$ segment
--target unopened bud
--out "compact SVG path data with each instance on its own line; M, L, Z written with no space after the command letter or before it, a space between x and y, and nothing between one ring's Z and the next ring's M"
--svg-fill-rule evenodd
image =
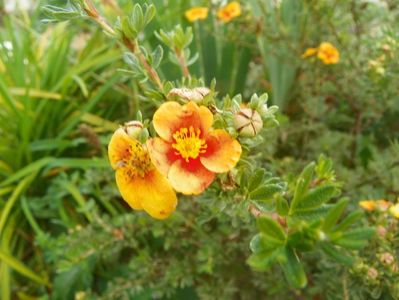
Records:
M375 268L371 267L370 267L367 272L367 277L372 280L376 279L378 276L378 272Z
M391 253L387 252L383 253L380 257L381 264L382 263L386 265L391 265L395 260L395 259Z
M250 108L242 108L234 117L234 126L238 133L243 136L248 137L253 137L257 135L263 127L263 123L262 119L260 115L257 111Z
M124 127L124 130L129 136L133 138L138 139L138 138L140 134L143 129L143 125L141 122L137 121L130 121L126 123L125 122L123 129Z
M182 100L187 102L189 101L193 101L197 103L201 102L206 96L210 94L210 90L206 87L198 87L193 89L183 88L175 88L171 89L166 97L170 100Z
M387 233L387 229L384 227L380 225L378 226L377 226L376 230L378 235L383 238L385 237Z

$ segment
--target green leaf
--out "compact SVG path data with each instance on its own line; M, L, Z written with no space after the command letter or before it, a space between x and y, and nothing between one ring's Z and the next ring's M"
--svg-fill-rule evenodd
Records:
M359 220L362 219L363 215L364 215L362 211L359 210L351 212L342 222L340 222L334 229L334 231L343 231L350 227L352 225Z
M320 243L320 246L324 253L325 253L330 257L336 261L343 264L347 265L351 265L354 263L355 259L354 257L346 255L340 252L335 246L328 243Z
M133 8L133 12L130 21L134 30L137 32L139 32L143 30L145 25L144 22L144 18L143 11L140 5L139 4L135 4Z
M159 44L153 52L152 55L152 66L155 68L157 68L160 64L162 60L163 56L163 49Z
M293 249L286 247L284 254L285 254L283 259L280 259L280 264L282 268L286 278L290 285L296 288L304 288L307 284L307 280L305 272L302 264Z
M291 208L293 208L297 206L299 201L303 196L306 192L308 188L314 172L315 165L314 161L306 166L300 175L297 181L296 187L294 192L294 196L291 204Z
M328 212L324 221L324 223L322 229L323 231L327 232L331 231L334 225L335 225L345 209L349 202L349 199L345 198L343 198L332 207Z
M284 197L280 196L276 199L276 208L279 215L283 216L287 216L289 211L289 205L287 201Z
M371 238L375 233L375 229L370 227L366 227L364 228L360 228L354 229L348 232L345 232L342 236L342 238L345 238L355 240L367 240Z
M251 255L247 260L248 265L256 271L258 271L262 272L266 271L270 268L272 264L276 262L278 256L282 254L280 250L275 250L277 251L270 250L272 251L265 251L260 253L254 254Z
M269 217L265 216L260 216L262 217L257 218L257 225L258 229L268 237L282 244L284 244L286 239L286 235L282 227L274 220Z
M303 220L312 221L318 220L325 217L327 214L331 206L327 205L324 205L324 206L314 209L295 211L295 212L291 217L295 219Z
M262 182L265 175L265 169L261 168L259 169L257 169L250 177L248 183L248 190L251 191L252 191L258 187Z
M324 186L316 187L309 192L302 198L293 205L291 206L292 212L307 210L318 208L322 205L330 200L333 196L336 190L335 186L330 185L326 185Z
M278 184L271 184L269 185L264 185L259 187L253 191L249 193L249 195L250 199L259 201L263 201L270 200L271 197L276 193L283 190L282 186Z
M13 257L5 253L0 250L0 260L2 261L19 273L24 276L40 284L47 285L49 285L48 284L47 280L39 276L34 272L27 267L21 262Z
M340 238L336 240L334 240L334 244L335 244L342 247L353 250L359 250L363 248L367 245L367 241L365 240L353 240L349 238Z

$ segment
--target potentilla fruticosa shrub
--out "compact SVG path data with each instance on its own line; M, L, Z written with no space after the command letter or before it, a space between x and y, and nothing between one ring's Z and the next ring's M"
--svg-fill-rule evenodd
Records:
M135 5L112 25L104 18L91 1L72 1L68 7L46 7L45 11L50 17L60 20L68 20L74 18L88 18L97 23L111 38L116 39L126 48L125 60L130 69L125 72L144 81L150 81L144 93L159 106L149 120L139 114L137 119L126 123L114 133L108 147L108 153L111 165L115 171L117 186L124 200L135 210L142 210L152 217L158 219L168 219L178 207L179 194L186 196L184 201L190 201L188 196L202 194L209 198L226 190L237 199L241 199L248 214L253 214L260 232L251 241L252 254L247 262L256 270L265 270L275 263L280 264L289 283L298 289L307 285L306 275L300 258L303 252L320 249L335 259L349 264L353 262L349 251L363 248L374 231L370 228L357 228L348 230L356 220L352 215L340 222L338 222L349 200L343 199L333 204L328 203L339 195L340 185L336 183L330 160L320 156L317 164L308 164L292 188L280 179L253 164L245 162L251 157L251 150L261 138L260 132L275 121L274 114L277 108L267 106L267 95L253 95L248 103L242 100L240 95L218 99L214 86L205 87L202 80L191 76L186 63L191 59L188 48L193 38L191 29L178 27L169 32L160 31L156 36L169 48L174 61L182 68L183 80L173 82L161 79L157 69L162 60L163 48L159 45L152 53L140 44L139 35L155 15L155 7L151 5ZM306 50L306 56L315 54L327 64L338 62L337 49L325 42L318 47ZM217 16L224 23L241 14L239 2L232 2L218 11ZM195 8L185 14L190 21L206 18L207 8Z

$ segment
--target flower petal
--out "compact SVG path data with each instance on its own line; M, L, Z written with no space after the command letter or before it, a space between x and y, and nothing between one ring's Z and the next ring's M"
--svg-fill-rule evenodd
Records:
M193 160L187 164L184 160L179 159L174 162L170 169L168 173L168 178L171 184L175 190L182 193L186 195L197 195L201 193L211 184L214 179L215 174L203 167L199 160Z
M146 144L150 154L151 159L154 164L162 174L167 175L170 168L174 161L180 157L175 154L176 150L172 148L171 144L166 142L160 138L155 137L155 138L148 139Z
M128 136L126 132L125 132L123 128L118 128L114 133L108 146L108 154L111 165L113 169L117 169L118 167L118 162L122 161L128 154L129 156L129 151L128 149L137 142Z
M222 173L226 172L230 170L236 165L240 158L242 150L240 145L238 141L232 138L225 130L218 129L211 132L208 136L206 141L207 145L207 151L199 158L204 167L213 172L218 173Z
M117 170L116 175L116 179L118 187L125 201L134 209L138 210L143 209L152 217L158 219L165 219L174 211L177 204L177 198L175 193L166 178L155 169L153 169L143 177L137 176L132 178L123 173L123 170Z
M185 105L180 105L178 102L170 101L162 104L153 116L153 121L154 127L159 136L166 141L173 141L172 135L181 128L188 128L192 126L201 130L202 136L205 136L213 122L213 116L209 109L204 106L199 107L196 103L191 101Z

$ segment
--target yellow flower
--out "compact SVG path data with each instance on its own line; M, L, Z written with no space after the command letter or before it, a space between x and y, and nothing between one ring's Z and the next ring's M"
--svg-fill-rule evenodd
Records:
M386 211L391 206L391 202L388 201L383 199L378 199L380 200L364 200L359 202L359 206L368 211L373 211L377 209L381 211Z
M135 210L144 210L152 217L158 219L165 219L174 211L177 204L177 198L173 189L167 180L156 168L153 164L146 148L140 142L128 135L126 128L119 128L113 135L108 147L108 155L112 168L116 170L116 182L119 190L124 200Z
M339 53L337 49L330 43L326 42L322 42L324 43L321 43L318 49L317 55L319 59L323 61L324 64L337 64L339 61Z
M301 57L304 58L306 58L314 55L317 54L318 50L318 48L307 48L304 53L303 53Z
M399 203L398 203L394 205L389 208L389 213L396 218L399 218Z
M185 15L188 21L190 22L194 22L198 20L203 20L207 18L209 9L206 7L193 7L185 12Z
M360 201L359 204L360 207L368 211L374 211L376 208L376 202L373 200L362 200L364 201Z
M227 4L227 5L219 9L217 13L217 17L222 21L226 23L231 21L232 19L237 17L241 15L241 7L239 2L238 1L234 1Z

